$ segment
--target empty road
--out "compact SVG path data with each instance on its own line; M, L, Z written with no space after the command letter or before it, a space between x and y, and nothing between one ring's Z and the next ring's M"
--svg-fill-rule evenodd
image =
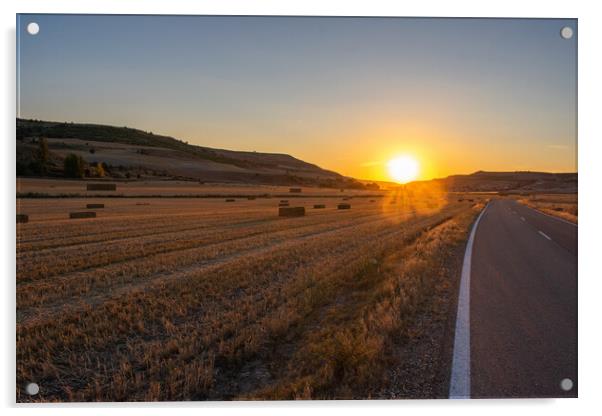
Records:
M516 397L577 397L577 226L543 214L510 200L492 200L480 217L468 246L464 266L462 280L465 290L460 292L452 368L450 397L493 398ZM568 378L574 383L568 392L561 387L561 381ZM565 381L565 389L570 384Z

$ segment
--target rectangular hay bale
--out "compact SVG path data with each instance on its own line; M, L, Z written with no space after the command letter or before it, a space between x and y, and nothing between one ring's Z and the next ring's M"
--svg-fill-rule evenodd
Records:
M16 222L19 223L27 223L29 220L29 216L25 214L16 214Z
M321 209L326 207L325 204L316 204L312 206L314 207L312 208L317 209Z
M90 209L93 208L103 208L105 207L104 204L96 203L91 203L86 205L86 208Z
M69 213L70 220L71 219L90 218L95 218L96 216L96 212L87 211L85 212L73 212Z
M235 199L226 199L225 202L235 202Z
M291 193L301 193L302 191L302 189L300 188L290 188L289 191Z
M340 203L342 204L338 204L337 209L341 210L344 209L350 209L351 207L351 205L347 203Z
M88 183L87 186L87 191L116 191L116 184L114 183Z
M282 207L280 208L279 209L279 216L284 217L297 217L304 216L305 214L305 208L303 207Z

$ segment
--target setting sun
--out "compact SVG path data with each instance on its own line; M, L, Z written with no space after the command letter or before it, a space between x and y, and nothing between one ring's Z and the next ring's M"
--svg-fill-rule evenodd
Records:
M419 169L419 163L413 158L409 156L401 156L396 158L389 161L387 165L388 171L392 179L399 183L406 183L416 179L418 175Z

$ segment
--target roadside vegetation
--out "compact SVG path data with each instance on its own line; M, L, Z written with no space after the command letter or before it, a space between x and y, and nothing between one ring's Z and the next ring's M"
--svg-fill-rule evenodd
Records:
M530 207L541 211L547 214L551 215L576 223L578 219L578 199L577 194L532 194L526 197L519 197L517 201Z

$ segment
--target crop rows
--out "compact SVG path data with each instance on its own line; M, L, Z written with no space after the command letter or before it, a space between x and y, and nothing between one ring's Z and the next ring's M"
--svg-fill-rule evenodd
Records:
M431 267L464 237L465 231L475 212L469 205L428 201L428 210L419 204L398 207L353 200L353 209L344 213L334 209L312 212L304 218L282 219L275 216L274 204L246 202L234 208L222 204L217 211L204 202L179 205L177 199L170 208L164 200L163 215L138 215L141 207L133 206L103 218L75 222L46 220L18 226L17 279L17 395L19 401L28 401L18 386L34 380L42 387L37 400L190 400L244 398L348 397L351 393L331 387L348 377L335 368L328 349L356 336L358 320L391 311L389 330L401 327L429 288L430 277L416 275L418 269ZM391 255L402 253L408 272L406 295L401 294L401 282L391 283ZM344 362L363 369L374 357L359 355L360 363ZM439 238L450 228L454 238ZM429 257L419 261L420 246ZM309 364L318 353L323 359ZM375 325L368 333L383 329Z

